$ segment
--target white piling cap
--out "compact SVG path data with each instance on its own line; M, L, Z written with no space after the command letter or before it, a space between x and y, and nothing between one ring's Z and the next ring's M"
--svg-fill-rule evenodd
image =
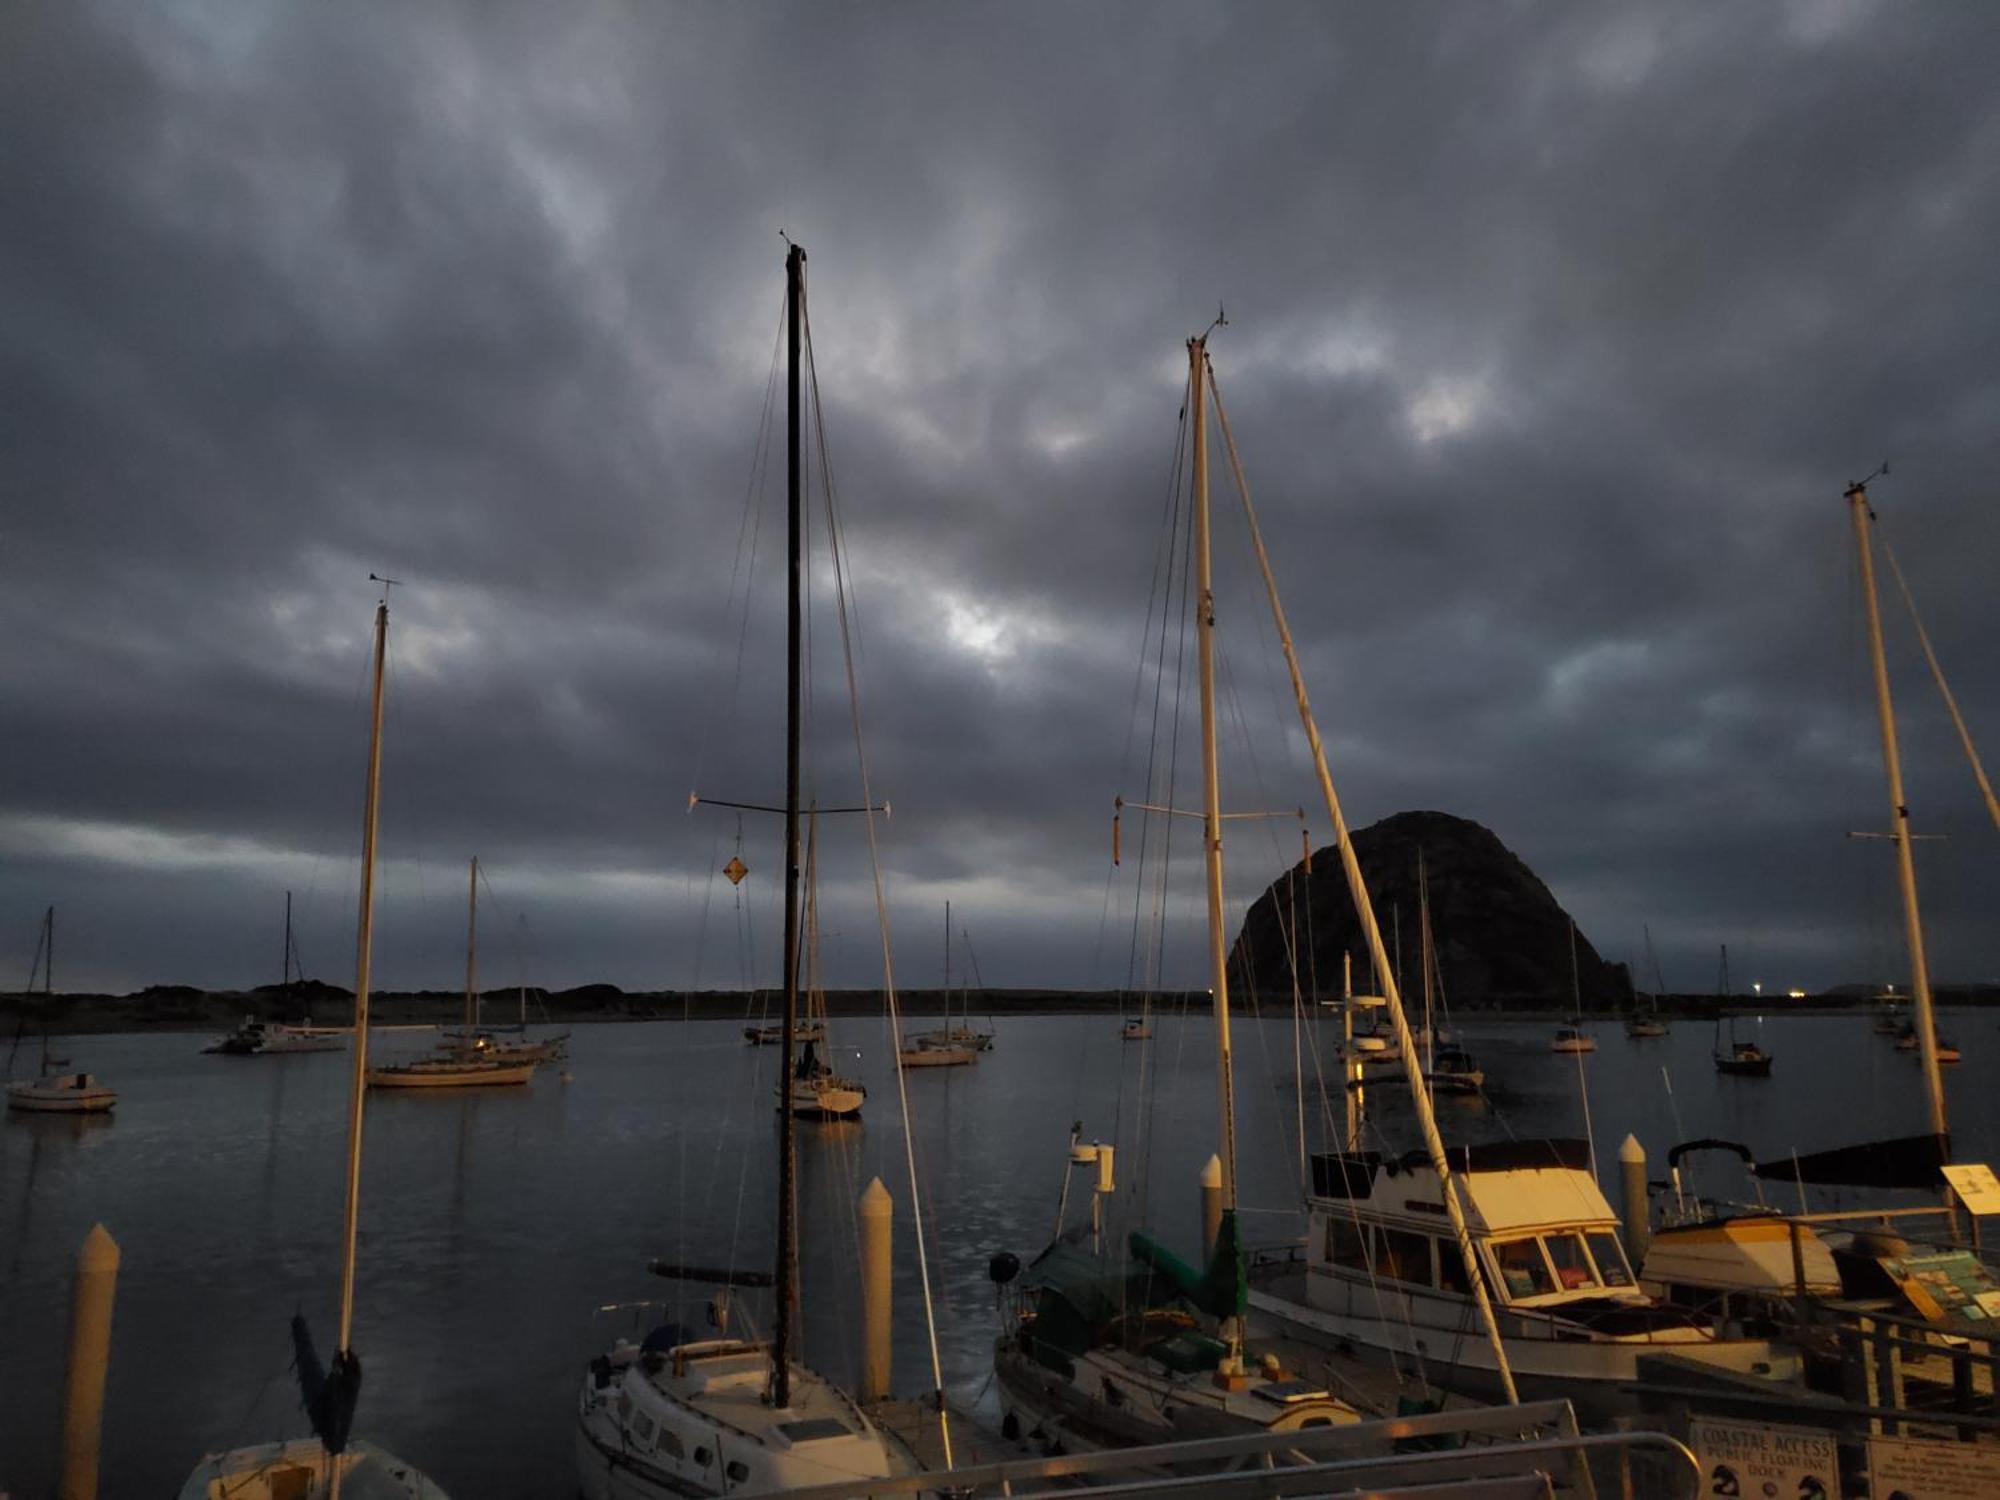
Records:
M1621 1163L1643 1165L1647 1159L1644 1149L1633 1134L1628 1134L1619 1149L1619 1159Z
M1219 1155L1213 1153L1202 1169L1200 1175L1200 1185L1205 1189L1211 1188L1219 1190L1222 1185L1222 1168Z
M872 1180L859 1199L858 1211L863 1218L888 1217L893 1213L893 1199L879 1176Z

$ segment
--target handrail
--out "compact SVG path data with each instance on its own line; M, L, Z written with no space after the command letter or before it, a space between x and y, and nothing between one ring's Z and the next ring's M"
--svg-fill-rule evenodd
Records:
M916 1474L854 1480L782 1491L788 1500L853 1500L862 1496L915 1495L932 1490L963 1494L990 1485L1021 1498L1056 1488L1028 1483L1093 1475L1118 1476L1114 1485L1092 1487L1095 1493L1140 1497L1185 1492L1222 1496L1235 1486L1266 1496L1297 1486L1319 1495L1344 1486L1382 1494L1454 1478L1499 1480L1539 1471L1532 1459L1566 1459L1575 1464L1600 1451L1658 1450L1682 1482L1665 1490L1662 1500L1694 1500L1702 1472L1689 1448L1666 1433L1645 1431L1580 1435L1567 1401L1543 1401L1509 1407L1433 1413L1376 1422L1030 1458ZM1481 1445L1413 1452L1342 1453L1359 1442L1377 1445L1449 1433L1498 1439ZM1242 1470L1165 1475L1159 1470L1232 1461ZM1560 1429L1551 1436L1516 1438L1510 1435L1546 1425ZM1522 1460L1512 1475L1495 1471L1497 1465Z

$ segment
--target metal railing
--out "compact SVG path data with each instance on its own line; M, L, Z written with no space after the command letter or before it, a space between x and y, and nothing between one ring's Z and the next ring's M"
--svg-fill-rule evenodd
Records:
M1692 1452L1666 1433L1644 1431L1581 1435L1567 1401L1544 1401L1513 1406L1426 1413L1381 1421L1033 1458L887 1478L864 1479L785 1491L787 1500L840 1500L922 1494L1040 1496L1090 1486L1094 1494L1123 1497L1198 1495L1216 1500L1365 1494L1378 1500L1418 1500L1432 1496L1468 1500L1507 1500L1562 1492L1594 1500L1592 1460L1628 1465L1635 1455L1655 1461L1661 1481L1644 1492L1661 1500L1694 1500L1701 1475Z

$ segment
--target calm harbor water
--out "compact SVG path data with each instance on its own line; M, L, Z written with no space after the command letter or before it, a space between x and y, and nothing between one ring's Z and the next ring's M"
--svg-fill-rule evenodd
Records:
M681 1292L645 1271L652 1256L762 1267L771 1244L776 1049L746 1047L736 1024L668 1022L579 1028L565 1084L548 1068L526 1089L369 1099L355 1343L365 1370L357 1430L422 1466L455 1496L571 1496L570 1410L585 1361L615 1336L660 1318L604 1305L689 1297L681 1321L702 1324L707 1288ZM115 1118L11 1117L0 1133L0 1488L31 1496L51 1488L73 1255L92 1222L103 1221L123 1247L106 1415L103 1494L170 1494L203 1451L302 1432L286 1322L295 1309L309 1316L324 1356L333 1344L348 1060L343 1053L254 1060L200 1055L201 1037L182 1034L75 1038L66 1050L121 1091ZM947 1385L969 1401L985 1386L995 1313L987 1256L1037 1251L1052 1231L1070 1121L1118 1145L1119 1191L1173 1241L1192 1246L1197 1220L1196 1175L1216 1136L1211 1021L1159 1016L1151 1043L1123 1044L1110 1017L1001 1018L996 1047L973 1068L913 1073L909 1093ZM1797 1016L1764 1021L1759 1038L1777 1055L1770 1081L1718 1078L1710 1064L1710 1028L1683 1021L1666 1040L1631 1042L1616 1023L1590 1024L1601 1050L1582 1060L1547 1052L1551 1026L1503 1022L1460 1029L1489 1071L1490 1101L1440 1101L1448 1139L1584 1133L1586 1089L1603 1178L1615 1193L1617 1143L1636 1131L1661 1175L1667 1145L1706 1134L1741 1140L1768 1157L1924 1128L1918 1065L1857 1017ZM897 1200L897 1388L928 1385L903 1133L882 1023L837 1022L834 1049L871 1090L864 1121L800 1127L806 1359L851 1379L858 1317L853 1201L880 1174ZM1239 1159L1247 1238L1274 1241L1297 1231L1299 1108L1290 1019L1236 1023ZM1942 1023L1968 1059L1947 1075L1960 1158L1989 1160L2000 1146L2000 1013L1959 1013ZM1416 1145L1405 1102L1374 1089L1378 1130L1398 1149ZM1323 1111L1310 1101L1305 1129L1317 1149ZM1077 1176L1072 1220L1089 1185Z

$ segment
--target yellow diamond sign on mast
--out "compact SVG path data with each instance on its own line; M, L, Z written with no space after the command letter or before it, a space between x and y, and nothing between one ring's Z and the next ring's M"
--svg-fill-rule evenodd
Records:
M740 857L732 857L728 864L723 867L723 872L734 886L738 884L749 874L748 867L741 861Z

